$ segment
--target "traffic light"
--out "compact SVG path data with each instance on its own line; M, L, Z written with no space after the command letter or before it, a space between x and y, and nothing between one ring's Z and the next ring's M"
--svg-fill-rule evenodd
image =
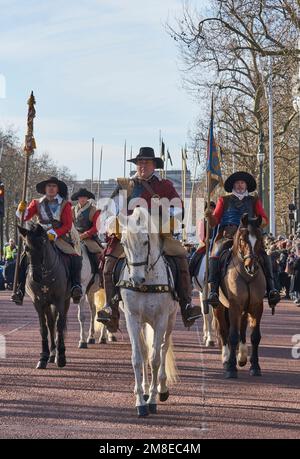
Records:
M0 218L3 218L4 216L4 185L3 183L0 183Z
M289 218L290 220L294 220L295 222L296 218L296 205L294 203L290 203L288 206L289 210Z

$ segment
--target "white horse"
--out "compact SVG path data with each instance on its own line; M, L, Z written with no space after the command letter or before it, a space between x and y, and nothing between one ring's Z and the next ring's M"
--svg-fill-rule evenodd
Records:
M137 291L121 287L122 309L125 315L126 323L132 347L132 361L135 377L135 385L134 392L136 396L136 405L139 416L146 416L150 413L157 413L157 393L161 401L167 401L169 394L167 381L176 381L176 368L174 355L172 349L172 343L171 334L175 323L178 304L173 298L172 293L167 291L168 277L165 263L162 256L162 243L159 234L150 230L150 216L144 208L136 208L128 220L128 227L122 227L122 242L126 258L126 266L120 280L137 289ZM147 292L147 286L156 286L157 292ZM152 379L149 387L148 374L148 362L150 366Z
M194 288L199 292L200 300L200 304L202 312L203 320L203 344L207 347L213 347L215 344L214 336L215 326L215 320L212 308L209 304L209 310L208 314L204 314L203 294L202 294L205 284L206 255L205 254L201 261L199 270L196 276L192 278Z
M97 273L93 280L93 274L87 250L84 244L82 244L82 255L83 259L82 261L81 282L83 294L80 302L78 306L78 318L80 326L80 338L78 347L81 349L86 349L88 344L95 344L96 340L95 336L95 324L96 308L95 295L99 290L99 274ZM106 328L103 324L102 327L96 326L97 329L100 329L100 334L99 343L105 343L107 337L109 341L116 341L115 337L107 332ZM88 331L86 329L86 324L90 325Z

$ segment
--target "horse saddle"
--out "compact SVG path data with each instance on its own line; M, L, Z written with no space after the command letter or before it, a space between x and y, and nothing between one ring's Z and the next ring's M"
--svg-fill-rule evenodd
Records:
M90 252L86 246L86 251L88 256L91 267L92 274L98 274L99 272L99 265L98 258L96 254Z
M201 264L203 258L205 254L205 252L200 253L196 252L195 252L189 261L189 270L191 278L196 277L199 271Z
M219 258L219 265L221 276L221 278L224 278L227 272L228 267L231 260L232 254L232 250L230 249L225 249L221 254Z
M126 261L127 260L123 257L118 259L113 270L113 281L114 285L118 285L117 284L121 279L121 275L125 267Z
M174 299L177 300L178 298L176 292L177 287L179 282L179 268L176 263L176 259L174 257L163 255L163 258L166 266L168 278L168 283L169 287ZM126 258L119 258L116 263L113 272L113 282L116 287L121 279L121 277L126 265Z

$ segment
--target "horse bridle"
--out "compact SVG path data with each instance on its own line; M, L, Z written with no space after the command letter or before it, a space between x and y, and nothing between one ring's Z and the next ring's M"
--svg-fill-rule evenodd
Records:
M136 267L139 266L147 266L146 271L149 272L154 269L155 266L159 260L162 254L162 250L161 249L157 258L154 263L151 264L149 268L150 248L150 238L148 233L147 238L147 258L145 261L141 262L129 262L126 256L126 263L128 267L129 273L130 271L130 266Z
M33 269L37 270L41 270L42 278L47 278L48 275L54 271L58 263L58 259L57 258L51 267L52 268L46 269L45 266L44 262L45 256L44 254L45 250L45 246L43 243L42 250L42 261L40 265L32 264L34 263L29 263L29 265L33 272Z

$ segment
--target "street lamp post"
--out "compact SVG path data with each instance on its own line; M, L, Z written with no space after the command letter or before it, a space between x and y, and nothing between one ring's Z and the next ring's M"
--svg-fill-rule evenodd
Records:
M299 139L298 158L298 193L297 214L297 222L300 223L300 80L297 85L294 88L294 94L293 105L294 109L298 112L298 116L299 120L298 121L299 125L298 134Z
M262 202L263 200L263 166L265 157L264 142L264 134L262 130L260 130L259 137L259 142L258 147L257 158L259 166L259 196Z
M298 132L298 140L299 144L298 153L298 200L297 207L297 222L299 225L300 221L300 63L298 69L298 74L296 78L296 84L294 85L292 89L293 95L293 106L296 112L298 112L298 121L299 125ZM298 50L300 50L300 38L299 36L298 43Z

